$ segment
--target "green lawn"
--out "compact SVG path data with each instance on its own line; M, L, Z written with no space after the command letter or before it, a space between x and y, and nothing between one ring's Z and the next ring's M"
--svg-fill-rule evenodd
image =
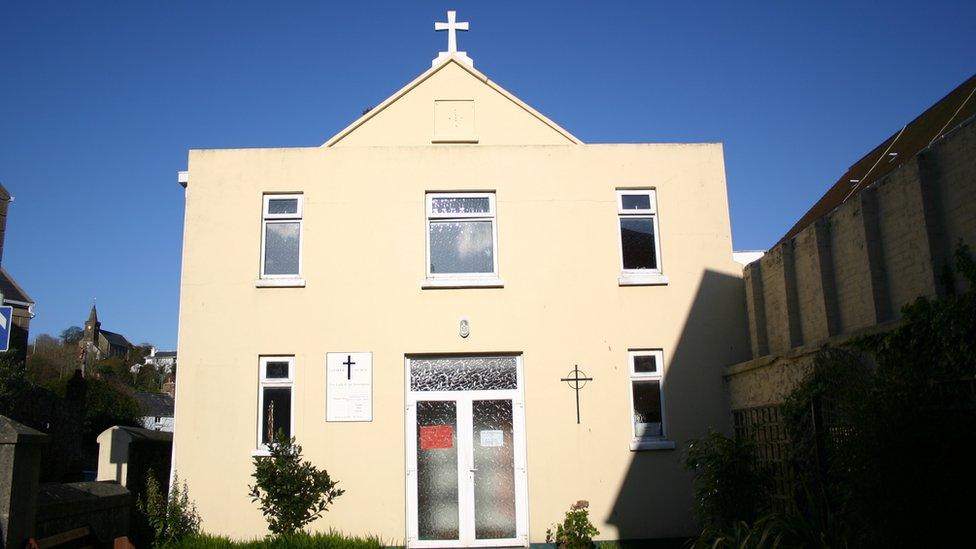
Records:
M169 546L174 549L287 549L296 548L319 549L375 549L385 547L378 537L357 537L347 536L334 532L329 533L303 534L267 539L237 541L224 537L203 534L191 536L178 543Z

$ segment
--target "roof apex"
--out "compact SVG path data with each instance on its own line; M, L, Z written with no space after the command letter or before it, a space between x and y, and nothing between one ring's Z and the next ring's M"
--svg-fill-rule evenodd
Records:
M368 111L345 128L336 134L321 146L326 148L331 147L337 143L435 74L449 65L453 64L461 68L495 91L508 99L574 144L583 144L582 141L539 112L503 88L492 81L483 73L474 68L466 58L460 58L455 52L435 60L432 67L428 69L379 104Z

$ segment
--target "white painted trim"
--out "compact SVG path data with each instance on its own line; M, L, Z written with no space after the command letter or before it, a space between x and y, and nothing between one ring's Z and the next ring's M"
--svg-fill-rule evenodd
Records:
M524 376L522 354L516 355L517 388L513 390L457 391L410 391L410 358L421 358L421 354L404 358L404 380L406 395L405 429L406 473L406 546L412 548L445 547L529 547L527 460L525 433L524 392ZM513 413L513 442L516 508L516 538L480 540L475 539L473 473L470 462L473 456L472 405L473 400L511 400ZM416 402L433 400L456 402L456 422L458 442L458 486L459 540L418 540L417 489Z
M291 437L296 437L295 408L296 393L294 389L296 374L296 364L294 355L260 355L259 360L259 372L257 417L256 428L256 443L254 452L267 452L267 448L262 442L262 430L264 405L263 400L265 387L287 388L291 389L290 410L290 433ZM266 367L269 362L285 362L289 363L288 378L266 378Z
M650 439L640 439L636 438L631 441L630 446L630 451L642 451L665 450L674 450L676 446L674 441L663 439L658 439L654 440Z
M669 279L666 275L649 273L638 273L631 271L624 271L618 278L618 285L623 286L637 286L660 285L669 285Z
M431 144L479 144L479 139L475 138L435 138L431 139Z
M446 287L471 287L498 286L499 276L498 229L496 203L496 197L493 191L448 192L426 191L425 196L425 265L426 280L422 285L423 288ZM432 221L452 221L450 220L479 222L487 221L491 223L492 233L492 247L493 271L489 273L431 273L430 268L431 251L430 246L430 229ZM489 203L488 212L447 213L434 213L432 207L434 198L487 198ZM443 285L433 283L434 280L444 280L448 282ZM487 284L477 283L478 280L487 280Z
M303 249L304 231L303 208L303 193L263 193L262 200L261 245L259 271L259 279L264 280L284 279L291 280L302 280L303 263ZM267 225L279 223L294 223L297 222L299 227L298 260L298 272L287 274L268 274L264 273L265 266ZM268 214L269 199L297 199L297 212L288 214Z
M450 278L427 278L422 281L421 286L424 289L447 288L473 288L477 287L490 288L500 288L504 287L504 280L493 276L484 278L468 278L464 277Z
M293 278L273 278L259 279L255 281L255 287L261 288L262 287L305 287L306 283L304 278Z
M630 411L632 436L631 449L666 449L659 443L656 448L635 448L635 440L641 445L648 443L651 447L657 443L666 442L669 434L667 416L665 377L665 367L663 349L628 349L628 393L630 404ZM640 437L636 430L636 419L634 411L633 385L635 381L658 381L660 390L661 422L661 436ZM658 372L636 372L634 359L638 356L655 356ZM670 443L673 450L674 443Z

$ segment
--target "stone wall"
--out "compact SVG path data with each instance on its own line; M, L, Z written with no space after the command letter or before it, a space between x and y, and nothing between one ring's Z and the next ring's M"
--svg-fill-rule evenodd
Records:
M976 122L970 119L885 176L794 236L771 249L764 257L746 266L744 272L752 360L728 368L726 374L733 409L780 403L811 366L814 353L825 344L839 345L854 336L896 326L903 306L922 296L931 298L962 287L963 283L954 273L954 251L961 240L976 253Z

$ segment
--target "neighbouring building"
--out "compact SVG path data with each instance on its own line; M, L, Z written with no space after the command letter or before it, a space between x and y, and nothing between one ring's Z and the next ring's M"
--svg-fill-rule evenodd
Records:
M8 210L13 198L4 186L0 183L0 301L0 305L12 307L11 325L9 329L9 348L18 350L26 358L30 322L34 315L34 302L26 292L6 270L2 265ZM2 322L8 321L3 317Z
M450 46L418 77L318 147L189 151L188 171L179 175L185 191L174 468L186 481L208 532L248 538L266 533L265 519L247 494L255 456L266 455L268 440L277 431L297 438L310 462L327 469L346 492L312 528L373 535L412 547L521 546L544 541L545 532L577 500L586 499L601 539L681 538L696 533L691 478L681 465L687 440L730 427L721 368L749 357L741 268L733 259L722 144L586 144L474 68L471 58L455 49L453 11L449 17Z
M98 320L96 307L93 303L89 317L85 324L82 339L78 342L83 362L88 365L103 358L116 357L127 358L133 345L121 334L100 328L102 323Z
M175 395L175 383L177 364L177 351L160 351L155 346L151 346L149 355L145 357L143 365L133 365L130 370L134 373L138 373L142 366L152 365L161 378L161 387L163 392L171 396Z
M737 429L752 430L767 425L768 433L780 432L778 407L812 366L815 355L824 345L839 346L851 338L897 327L902 307L920 297L936 297L963 288L966 279L955 275L954 253L959 243L967 244L976 254L976 76L972 77L855 163L772 249L744 269L752 359L729 367L726 373Z
M174 421L174 399L172 395L164 393L136 392L134 396L144 414L140 418L143 427L150 430L172 432Z

